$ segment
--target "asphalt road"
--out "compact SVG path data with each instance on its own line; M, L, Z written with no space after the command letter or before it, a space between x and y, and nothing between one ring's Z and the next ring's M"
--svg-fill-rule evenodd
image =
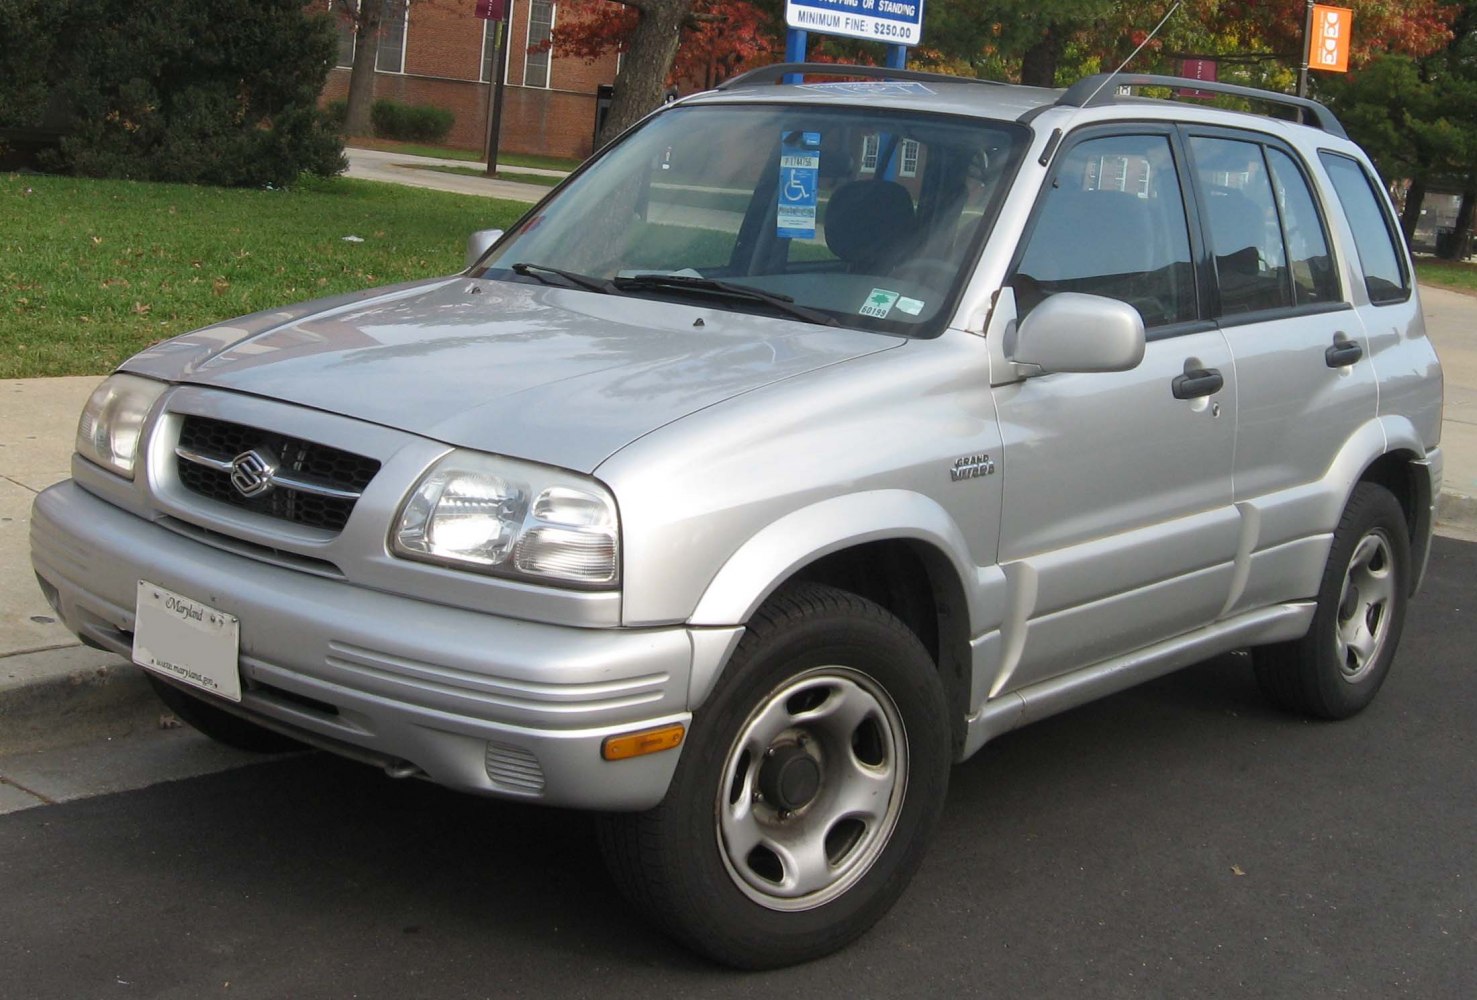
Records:
M0 998L180 997L520 997L987 996L1008 997L1471 997L1477 994L1477 693L1477 545L1439 537L1426 589L1412 607L1396 671L1372 709L1342 724L1304 722L1264 707L1243 660L1227 656L1007 736L955 771L944 825L919 876L894 912L848 952L799 968L750 976L693 959L644 926L613 891L597 859L588 817L472 799L315 754L0 816Z

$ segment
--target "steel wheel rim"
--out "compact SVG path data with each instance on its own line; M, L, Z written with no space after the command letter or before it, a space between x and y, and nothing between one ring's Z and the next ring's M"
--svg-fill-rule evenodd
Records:
M897 824L907 785L908 744L901 716L888 693L867 675L845 667L825 665L785 681L764 698L744 722L727 753L716 803L716 833L722 861L735 886L753 901L771 910L796 911L819 907L841 896L866 874L884 850ZM774 786L770 771L780 757L789 759L788 772L819 773L818 790L802 807L790 810L766 797L760 785Z
M1372 531L1360 540L1351 556L1342 585L1336 616L1335 641L1341 677L1347 682L1355 683L1367 676L1377 662L1387 642L1391 626L1391 614L1397 583L1392 549L1388 539L1382 532Z

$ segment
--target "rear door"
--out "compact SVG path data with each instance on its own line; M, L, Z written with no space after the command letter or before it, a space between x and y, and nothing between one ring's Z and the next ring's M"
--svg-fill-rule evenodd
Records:
M1376 381L1364 329L1339 277L1325 209L1314 196L1309 165L1290 148L1270 136L1235 130L1189 129L1187 143L1213 262L1215 312L1235 361L1239 403L1234 495L1246 518L1241 566L1226 615L1315 593L1331 526L1319 512L1330 507L1328 478L1340 453L1353 434L1376 415Z

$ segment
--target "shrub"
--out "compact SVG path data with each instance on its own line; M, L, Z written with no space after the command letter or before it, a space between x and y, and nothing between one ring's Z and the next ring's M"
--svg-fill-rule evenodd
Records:
M446 109L425 105L408 105L382 98L374 103L371 110L371 120L375 134L381 138L423 142L440 142L450 130L455 120L454 113Z
M0 104L0 125L36 123L65 133L60 150L43 156L45 168L81 175L238 186L285 185L305 171L326 176L343 169L342 144L315 103L336 55L336 34L327 14L311 14L296 0L0 0L0 33L13 21L23 29L43 25L48 42L23 53L10 45L0 69L22 81L45 80L39 99L24 91L25 106Z
M347 118L347 100L339 99L328 102L323 111L328 126L337 134L343 135Z

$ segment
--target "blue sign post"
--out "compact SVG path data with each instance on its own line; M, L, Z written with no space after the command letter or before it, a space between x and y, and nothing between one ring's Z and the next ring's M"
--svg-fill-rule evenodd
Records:
M808 31L883 42L889 45L887 65L892 68L904 68L906 61L906 49L920 43L924 4L922 0L786 0L787 54L788 61L804 61Z

